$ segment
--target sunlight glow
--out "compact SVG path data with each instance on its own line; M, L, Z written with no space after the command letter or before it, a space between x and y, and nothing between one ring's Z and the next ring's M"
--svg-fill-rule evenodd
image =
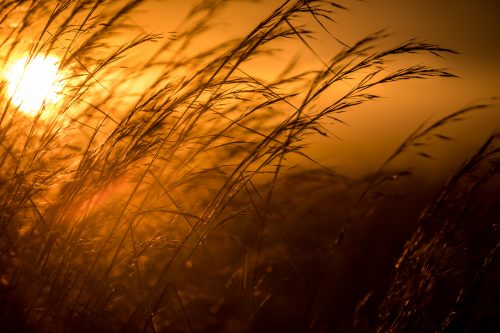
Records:
M13 63L8 69L6 73L6 78L8 82L7 91L13 104L26 114L35 115L41 108L44 104L47 105L55 104L60 98L60 94L63 88L62 79L59 73L59 59L52 56L47 56L39 55L29 60L29 57L24 57Z

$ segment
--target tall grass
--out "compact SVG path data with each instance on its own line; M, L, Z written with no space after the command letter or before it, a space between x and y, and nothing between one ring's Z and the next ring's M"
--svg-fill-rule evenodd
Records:
M26 115L7 98L5 82L1 85L0 150L0 259L2 320L7 331L68 332L250 331L326 331L334 327L328 318L328 309L336 309L325 281L342 261L339 251L346 228L367 217L360 203L376 206L369 194L395 174L386 174L387 163L367 181L354 182L317 163L318 169L295 172L289 159L293 156L309 159L303 148L313 135L330 135L325 123L338 120L337 115L377 98L372 88L408 79L454 77L449 71L419 64L396 69L390 61L412 54L443 55L455 51L415 39L387 48L379 46L387 34L376 32L350 46L339 43L339 51L316 68L300 71L292 65L277 78L260 78L245 70L247 62L271 55L286 41L295 40L314 53L309 41L315 29L302 23L311 16L322 30L344 4L327 1L285 1L245 36L200 50L192 47L211 28L212 20L227 1L198 1L171 40L142 32L127 19L144 1L63 0L6 0L0 6L1 37L0 56L4 68L21 56L55 55L61 58L60 71L64 76L64 97L55 105L45 104L33 118ZM377 311L370 312L365 327L397 331L411 327L415 310L421 306L421 286L457 260L452 252L435 259L451 234L464 233L464 242L478 240L469 233L470 223L454 224L455 219L469 221L476 192L498 172L497 160L464 192L457 187L481 163L498 154L497 137L492 137L443 189L440 198L421 216L420 226L406 246L378 318L372 318ZM427 135L447 140L438 130L472 108L455 113L413 133L388 161L394 159ZM461 319L450 311L442 325L443 330ZM494 253L486 255L475 282L493 259ZM449 216L451 199L461 209ZM436 260L429 272L422 269L431 260ZM459 298L453 306L463 306ZM425 292L433 295L430 284Z

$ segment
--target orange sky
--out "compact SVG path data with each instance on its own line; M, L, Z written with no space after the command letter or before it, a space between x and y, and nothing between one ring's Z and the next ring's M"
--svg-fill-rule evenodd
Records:
M418 62L450 68L461 79L436 79L393 84L377 91L386 98L366 105L344 115L342 119L350 125L335 125L333 131L344 140L320 139L309 151L311 155L341 170L356 175L377 167L404 138L423 121L434 115L445 114L477 100L500 95L500 45L497 40L500 35L500 21L497 17L500 12L500 0L467 1L463 0L368 0L364 1L338 1L351 9L335 15L336 24L330 25L333 33L347 43L352 43L370 33L386 27L393 35L386 43L390 45L415 37L458 50L462 54L448 56L444 59L424 58ZM234 2L217 19L218 24L209 38L222 38L242 36L282 1L271 0L256 2ZM437 163L453 155L469 151L495 128L500 129L500 117L492 113L500 113L500 107L495 108L457 126L453 130L458 144L448 143ZM143 7L143 12L133 18L143 26L145 30L166 33L174 31L194 1L164 1L151 2ZM319 33L317 42L312 42L320 55L326 59L330 58L339 47L326 33ZM253 70L262 74L267 72L283 59L268 59ZM303 56L304 63L315 58L305 50Z

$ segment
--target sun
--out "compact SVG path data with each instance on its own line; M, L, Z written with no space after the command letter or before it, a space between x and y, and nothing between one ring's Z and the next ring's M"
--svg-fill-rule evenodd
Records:
M12 64L7 70L5 76L7 80L7 91L12 103L16 106L23 112L29 115L34 115L38 113L44 105L47 106L55 104L61 97L61 93L63 88L62 79L59 69L59 58L52 56L39 55L31 58L25 57L21 58Z

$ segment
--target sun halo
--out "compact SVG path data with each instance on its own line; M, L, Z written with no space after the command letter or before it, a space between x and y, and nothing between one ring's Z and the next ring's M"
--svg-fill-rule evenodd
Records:
M26 56L19 59L10 65L6 72L5 77L7 81L7 92L12 104L19 108L23 112L28 115L35 116L41 109L43 105L47 106L55 104L60 100L63 87L62 79L59 68L59 59L54 56L37 55L31 59Z

